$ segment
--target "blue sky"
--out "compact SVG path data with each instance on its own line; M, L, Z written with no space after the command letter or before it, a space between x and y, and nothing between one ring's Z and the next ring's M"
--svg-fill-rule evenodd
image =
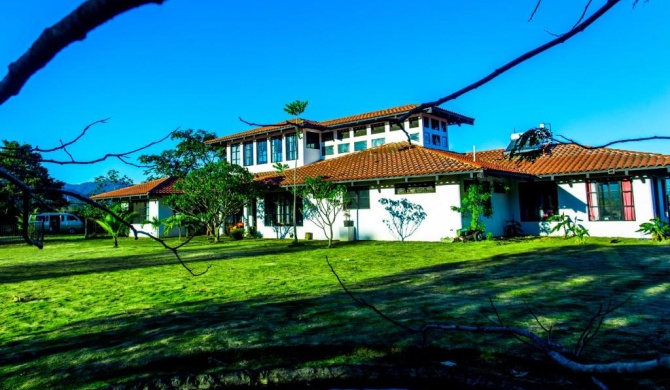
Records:
M177 127L209 130L224 135L249 129L238 118L269 124L286 119L282 106L295 99L310 100L304 118L324 120L405 104L434 100L469 84L522 53L553 38L548 32L565 32L577 21L586 1L544 0L532 23L527 21L537 1L450 0L420 1L270 1L167 0L162 6L148 5L115 18L65 50L29 81L21 92L0 107L0 137L46 147L74 138L87 124L110 116L109 123L97 126L70 151L80 161L107 153L126 151L159 138ZM524 131L542 122L551 123L554 131L590 145L633 136L670 135L670 31L667 27L670 1L652 0L632 8L632 0L625 0L583 33L443 107L476 118L474 127L451 128L451 149L460 152L505 147L513 131ZM0 65L16 61L46 26L51 26L76 7L81 1L22 0L0 2ZM115 168L138 182L143 180L142 170L110 161L92 166L46 166L54 177L70 183L84 182ZM620 147L668 154L670 142L645 142ZM171 146L167 143L151 150L154 154ZM592 10L600 6L605 0L593 1Z

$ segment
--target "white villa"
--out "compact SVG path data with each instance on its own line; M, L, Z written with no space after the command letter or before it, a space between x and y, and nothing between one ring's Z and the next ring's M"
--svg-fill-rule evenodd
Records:
M277 125L257 128L208 141L213 147L225 147L228 161L245 167L260 180L275 183L275 187L242 212L241 220L256 227L263 237L286 237L292 225L292 197L286 187L304 184L304 178L320 176L346 186L351 200L348 212L352 227L340 230L342 240L394 240L393 236L382 221L390 217L379 202L380 198L399 199L404 198L423 207L428 216L410 240L433 241L455 236L469 221L450 207L460 205L465 188L472 182L488 183L492 191L493 217L483 219L488 232L501 236L508 220L519 220L525 234L548 234L551 228L548 217L563 213L587 228L592 236L644 238L638 231L639 225L655 217L668 221L668 191L665 180L670 176L670 156L666 155L605 148L589 149L574 145L544 145L542 153L534 162L510 160L502 149L463 154L449 151L449 130L455 126L473 125L475 119L439 108L429 108L409 117L404 124L412 141L410 145L404 132L390 122L418 106L406 105L383 110L320 122L299 119L299 137L294 124L286 122ZM96 199L124 199L133 204L136 210L144 210L148 220L155 214L161 218L172 213L159 203L162 196L174 192L174 178L167 178L99 195ZM325 239L323 231L299 214L297 220L299 238L310 232L317 239ZM287 164L290 168L281 176L271 166L277 162ZM345 227L342 213L336 227Z

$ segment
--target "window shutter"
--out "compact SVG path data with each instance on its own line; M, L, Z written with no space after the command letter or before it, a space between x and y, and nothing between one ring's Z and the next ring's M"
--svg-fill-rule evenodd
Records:
M622 179L622 191L624 214L624 220L629 221L635 221L635 211L634 207L632 187L632 183L630 179Z

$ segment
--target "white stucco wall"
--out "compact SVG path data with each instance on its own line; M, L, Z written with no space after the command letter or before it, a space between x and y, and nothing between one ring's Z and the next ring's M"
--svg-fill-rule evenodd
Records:
M587 209L587 191L585 182L562 183L558 184L558 191L559 213L563 213L579 223L589 230L590 237L612 237L645 238L643 234L636 232L640 224L654 217L651 179L636 178L632 179L633 199L635 210L635 221L589 221ZM548 235L555 223L543 222L522 222L522 226L526 234ZM562 231L552 235L563 235ZM516 215L519 215L517 204L516 209Z
M390 218L389 214L379 202L380 198L387 198L395 200L406 198L411 202L420 204L428 215L413 235L407 238L408 241L438 241L442 238L456 236L456 231L462 227L462 223L460 214L451 210L451 206L460 204L460 184L456 182L447 183L443 182L436 184L436 193L407 194L396 195L393 185L378 187L370 186L370 209L350 209L350 217L356 228L356 235L358 240L397 240L382 221ZM324 231L309 220L305 220L302 226L298 226L298 238L303 239L307 231L313 233L314 239L322 240L326 239ZM277 238L277 229L282 233L286 231L292 232L292 227L283 227L277 228L264 226L263 214L259 211L257 223L259 232L266 238ZM344 226L344 216L341 212L334 226L334 239L339 240L339 229ZM262 200L259 200L259 210L262 210ZM289 238L290 233L284 237Z

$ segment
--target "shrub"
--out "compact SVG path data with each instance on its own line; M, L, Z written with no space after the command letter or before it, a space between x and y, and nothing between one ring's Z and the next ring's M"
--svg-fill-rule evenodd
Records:
M240 240L244 238L245 230L244 228L234 228L230 230L230 234L232 238L236 240Z
M651 235L652 239L658 241L662 241L667 238L670 234L670 225L666 222L661 220L660 218L656 217L647 222L640 224L640 229L637 230L637 232L641 232L648 235Z

